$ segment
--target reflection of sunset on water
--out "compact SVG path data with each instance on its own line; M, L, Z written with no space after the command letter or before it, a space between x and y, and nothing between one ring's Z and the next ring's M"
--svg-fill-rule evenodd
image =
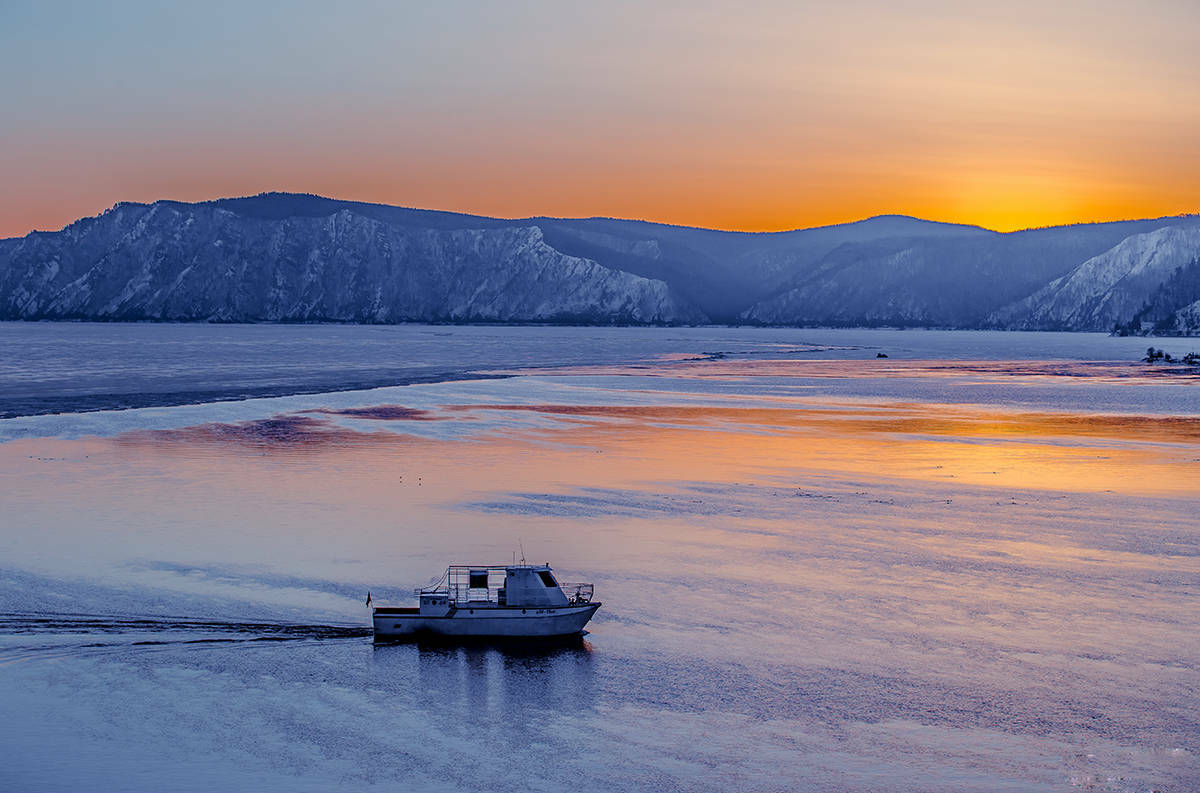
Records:
M408 466L413 455L451 460L456 471L483 485L489 480L496 460L508 460L530 484L574 480L579 469L598 482L674 479L734 480L779 469L808 469L933 481L956 479L965 483L1036 489L1187 494L1194 488L1195 446L1200 440L1200 419L1180 416L1133 416L1003 412L944 405L904 404L822 407L799 401L793 409L756 407L505 404L449 405L437 410L420 410L396 405L280 416L258 421L128 433L114 440L118 445L168 453L208 446L265 453L360 458L374 467ZM406 433L406 423L415 420L465 421L460 440L437 443ZM497 423L494 416L534 414L554 420L549 424ZM333 421L338 417L369 418L371 426L353 429Z
M228 601L238 613L316 612L341 621L361 621L363 592L399 602L450 561L503 561L519 549L596 585L605 604L588 628L600 704L632 686L652 701L670 684L676 698L762 702L774 725L759 737L767 752L794 751L796 735L813 741L814 759L845 740L811 738L875 723L883 755L933 752L947 764L946 740L982 745L1051 780L1062 779L1063 747L1081 745L1109 766L1147 778L1184 778L1195 765L1191 753L1169 768L1139 747L1164 746L1200 753L1194 715L1181 706L1196 689L1195 585L1200 579L1195 483L1200 464L1200 419L1179 400L1180 382L1132 368L1128 378L1074 364L993 365L988 362L758 362L727 391L734 361L682 361L678 378L631 368L584 374L537 376L68 417L80 439L35 435L0 444L11 533L0 538L0 555L59 580L96 579L164 598L157 611ZM1104 387L1112 404L1164 405L1175 412L1067 410L1075 382L1089 398ZM55 583L37 601L79 609ZM950 391L950 384L995 381L997 391ZM936 741L911 746L915 727L940 730ZM64 425L47 416L23 421L31 431ZM931 701L953 715L928 728ZM596 740L594 712L577 716ZM678 722L674 711L648 729ZM638 669L657 669L639 685Z
M786 358L781 357L762 360L728 359L721 354L704 356L671 356L663 360L663 366L652 369L647 366L578 366L514 370L497 370L492 374L558 374L578 376L629 376L716 379L740 379L758 377L805 378L850 378L891 377L922 378L974 378L979 381L1019 384L1023 382L1070 382L1066 378L1079 378L1081 382L1147 383L1162 382L1194 382L1200 379L1200 371L1186 366L1155 365L1149 366L1133 361L1095 361L1061 360L1052 361L946 360L889 358L841 359Z

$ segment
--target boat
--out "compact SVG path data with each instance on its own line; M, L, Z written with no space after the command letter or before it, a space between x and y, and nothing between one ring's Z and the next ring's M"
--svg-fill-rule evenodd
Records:
M517 638L558 638L582 635L585 626L602 604L593 601L594 587L589 583L559 583L549 564L539 565L521 563L509 565L450 565L437 583L413 590L420 603L415 607L374 605L372 614L375 641L392 641L427 637L504 639Z

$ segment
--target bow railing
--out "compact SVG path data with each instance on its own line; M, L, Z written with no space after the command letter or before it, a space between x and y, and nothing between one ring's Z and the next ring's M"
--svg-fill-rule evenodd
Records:
M585 604L591 602L594 592L594 585L590 583L564 583L560 582L559 586L571 604Z

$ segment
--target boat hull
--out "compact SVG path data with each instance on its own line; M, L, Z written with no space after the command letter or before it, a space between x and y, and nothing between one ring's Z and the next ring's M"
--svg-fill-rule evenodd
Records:
M416 609L409 610L376 608L373 614L374 635L376 640L390 641L434 636L452 638L546 638L570 636L580 633L599 607L600 602L551 608L459 608L447 616L421 616Z

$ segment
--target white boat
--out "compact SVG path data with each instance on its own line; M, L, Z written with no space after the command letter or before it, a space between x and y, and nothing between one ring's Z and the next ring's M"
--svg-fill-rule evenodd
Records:
M372 611L375 640L391 640L426 637L497 638L537 637L546 638L579 635L601 604L593 601L593 584L559 583L549 565L522 564L508 565L450 565L438 583L413 591L419 599L418 607L375 606Z

